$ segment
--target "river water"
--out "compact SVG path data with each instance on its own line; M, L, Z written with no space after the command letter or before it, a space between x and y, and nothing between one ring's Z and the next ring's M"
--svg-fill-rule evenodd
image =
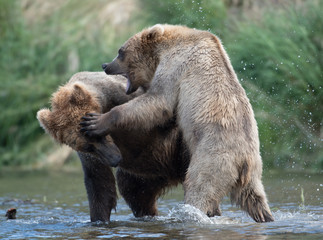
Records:
M116 212L112 212L111 223L96 222L92 224L89 219L88 203L83 182L83 176L81 171L47 172L43 171L33 172L11 172L0 173L0 239L40 239L44 238L55 239L118 239L122 238L131 239L323 239L323 174L289 173L285 172L278 173L270 172L265 173L263 179L275 222L259 224L255 222L237 207L231 206L229 199L225 198L221 206L223 216L210 218L191 206L183 204L183 191L181 186L171 190L159 201L158 208L161 216L150 218L135 218L122 198L119 198ZM8 208L17 208L17 220L6 220L5 213Z

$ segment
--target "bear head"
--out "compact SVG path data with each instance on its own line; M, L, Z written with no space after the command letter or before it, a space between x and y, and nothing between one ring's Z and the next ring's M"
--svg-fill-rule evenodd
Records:
M117 146L113 142L112 138L110 136L93 139L86 138L83 134L80 133L80 125L81 117L91 112L96 112L101 113L101 106L98 100L93 93L91 93L86 89L86 85L80 82L77 82L72 84L68 84L59 88L58 91L53 94L51 101L52 109L42 109L37 112L37 118L41 126L53 139L59 143L68 145L73 149L77 151L92 154L102 160L107 161L110 166L115 167L121 160L121 154Z
M167 38L167 34L165 34L165 26L169 27L171 26L158 24L148 29L146 29L130 38L123 46L119 49L117 57L110 63L106 63L102 64L102 67L107 74L111 75L120 74L126 76L128 80L127 82L126 93L129 94L137 90L141 86L145 90L147 90L153 77L159 62L159 55L158 46L161 42Z

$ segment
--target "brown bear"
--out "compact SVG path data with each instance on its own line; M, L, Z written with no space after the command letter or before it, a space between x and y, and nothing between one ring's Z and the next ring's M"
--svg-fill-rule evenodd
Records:
M82 72L74 75L67 84L59 88L57 92L53 94L51 101L52 109L43 109L38 111L37 117L44 130L58 142L65 144L77 151L81 161L84 173L85 184L89 201L91 221L109 221L111 212L116 205L117 196L116 192L115 179L110 167L118 165L116 176L119 190L136 217L148 215L153 216L157 214L157 207L156 202L158 198L167 188L183 182L190 158L182 141L181 134L176 126L176 122L172 119L162 126L157 126L149 131L145 132L138 130L129 131L125 130L116 131L109 136L96 138L85 138L80 132L79 122L82 116L89 112L105 113L115 106L122 104L142 94L141 90L129 95L125 93L127 79L122 76L109 76L102 72Z
M262 162L259 150L259 142L257 125L251 105L244 90L238 80L227 54L218 38L210 32L188 28L184 26L162 25L157 24L136 34L127 41L119 50L118 56L110 63L102 66L107 74L124 74L128 77L127 94L131 93L141 86L146 92L142 95L120 106L113 108L110 112L100 115L89 114L84 119L81 130L87 137L104 136L120 129L148 131L154 127L163 125L167 121L175 116L180 129L191 156L188 170L184 181L185 203L195 206L209 216L220 215L219 203L227 193L231 193L231 200L245 210L256 222L266 222L274 220L270 211L261 179L262 173Z

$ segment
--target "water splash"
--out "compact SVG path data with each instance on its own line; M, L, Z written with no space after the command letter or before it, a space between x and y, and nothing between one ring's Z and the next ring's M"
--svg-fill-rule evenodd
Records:
M167 217L176 221L185 223L188 222L193 222L199 224L236 224L241 222L242 221L238 219L234 219L227 217L221 216L209 217L201 211L193 206L192 206L188 204L178 204L178 205L172 208L169 213Z

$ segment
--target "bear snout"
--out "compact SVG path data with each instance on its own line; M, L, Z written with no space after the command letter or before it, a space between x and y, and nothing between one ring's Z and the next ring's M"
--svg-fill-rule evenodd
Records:
M112 156L114 157L109 159L109 163L110 167L117 167L122 160L122 157L120 156Z
M110 63L106 63L101 66L104 67L105 67L104 70L106 74L111 75L115 75L122 74L126 73L122 71L119 65L116 60L115 60Z
M107 63L103 63L102 65L102 69L105 70L108 65Z
M109 165L111 167L117 167L122 160L122 156L120 151L118 147L112 142L106 140L106 138L102 138L95 142L92 142L92 143L94 147L94 151L93 153L99 157L104 163Z

